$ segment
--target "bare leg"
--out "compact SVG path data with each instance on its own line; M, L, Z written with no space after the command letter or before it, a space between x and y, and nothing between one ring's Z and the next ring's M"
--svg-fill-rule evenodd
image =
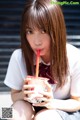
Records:
M38 112L35 117L34 120L62 120L61 116L60 116L56 110L42 110Z
M34 111L30 103L23 101L17 101L13 106L13 119L10 120L34 120Z

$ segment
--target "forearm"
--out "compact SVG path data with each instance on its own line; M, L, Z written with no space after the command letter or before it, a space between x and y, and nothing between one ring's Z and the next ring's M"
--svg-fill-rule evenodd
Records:
M13 92L12 91L11 96L13 103L19 100L23 100L24 98L23 92L21 91L17 92Z
M63 110L69 112L71 112L76 111L80 109L80 101L75 100L73 99L63 100L53 99L52 103L51 104L51 108L54 109L54 108L57 109Z

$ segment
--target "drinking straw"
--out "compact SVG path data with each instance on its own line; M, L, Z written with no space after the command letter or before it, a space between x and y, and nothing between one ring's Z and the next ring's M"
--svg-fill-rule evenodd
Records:
M38 77L39 69L39 64L40 54L40 50L37 50L37 54L36 63L36 77Z

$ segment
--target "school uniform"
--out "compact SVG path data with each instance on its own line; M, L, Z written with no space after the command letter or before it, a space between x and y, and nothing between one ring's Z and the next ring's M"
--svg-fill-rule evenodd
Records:
M73 46L69 44L66 44L67 54L69 70L68 75L66 77L67 81L63 87L62 88L58 88L55 92L56 84L54 81L52 82L50 74L50 63L47 64L43 62L41 58L40 60L40 71L39 75L44 77L48 77L49 79L49 83L51 84L53 92L54 99L67 99L71 96L69 95L80 97L80 50ZM13 89L17 90L21 90L23 85L23 83L28 74L27 73L26 66L24 58L22 54L22 50L20 49L18 49L14 51L10 59L8 68L6 76L4 82L7 86ZM59 113L63 120L79 120L80 118L80 111L71 112L67 112L59 110L56 111ZM37 111L43 108L36 108ZM34 61L34 65L35 67L35 63Z

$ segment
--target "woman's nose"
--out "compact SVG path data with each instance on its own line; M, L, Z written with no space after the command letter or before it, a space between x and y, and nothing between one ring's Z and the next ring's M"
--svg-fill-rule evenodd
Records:
M34 43L36 46L40 46L42 43L40 35L36 34L34 37Z

